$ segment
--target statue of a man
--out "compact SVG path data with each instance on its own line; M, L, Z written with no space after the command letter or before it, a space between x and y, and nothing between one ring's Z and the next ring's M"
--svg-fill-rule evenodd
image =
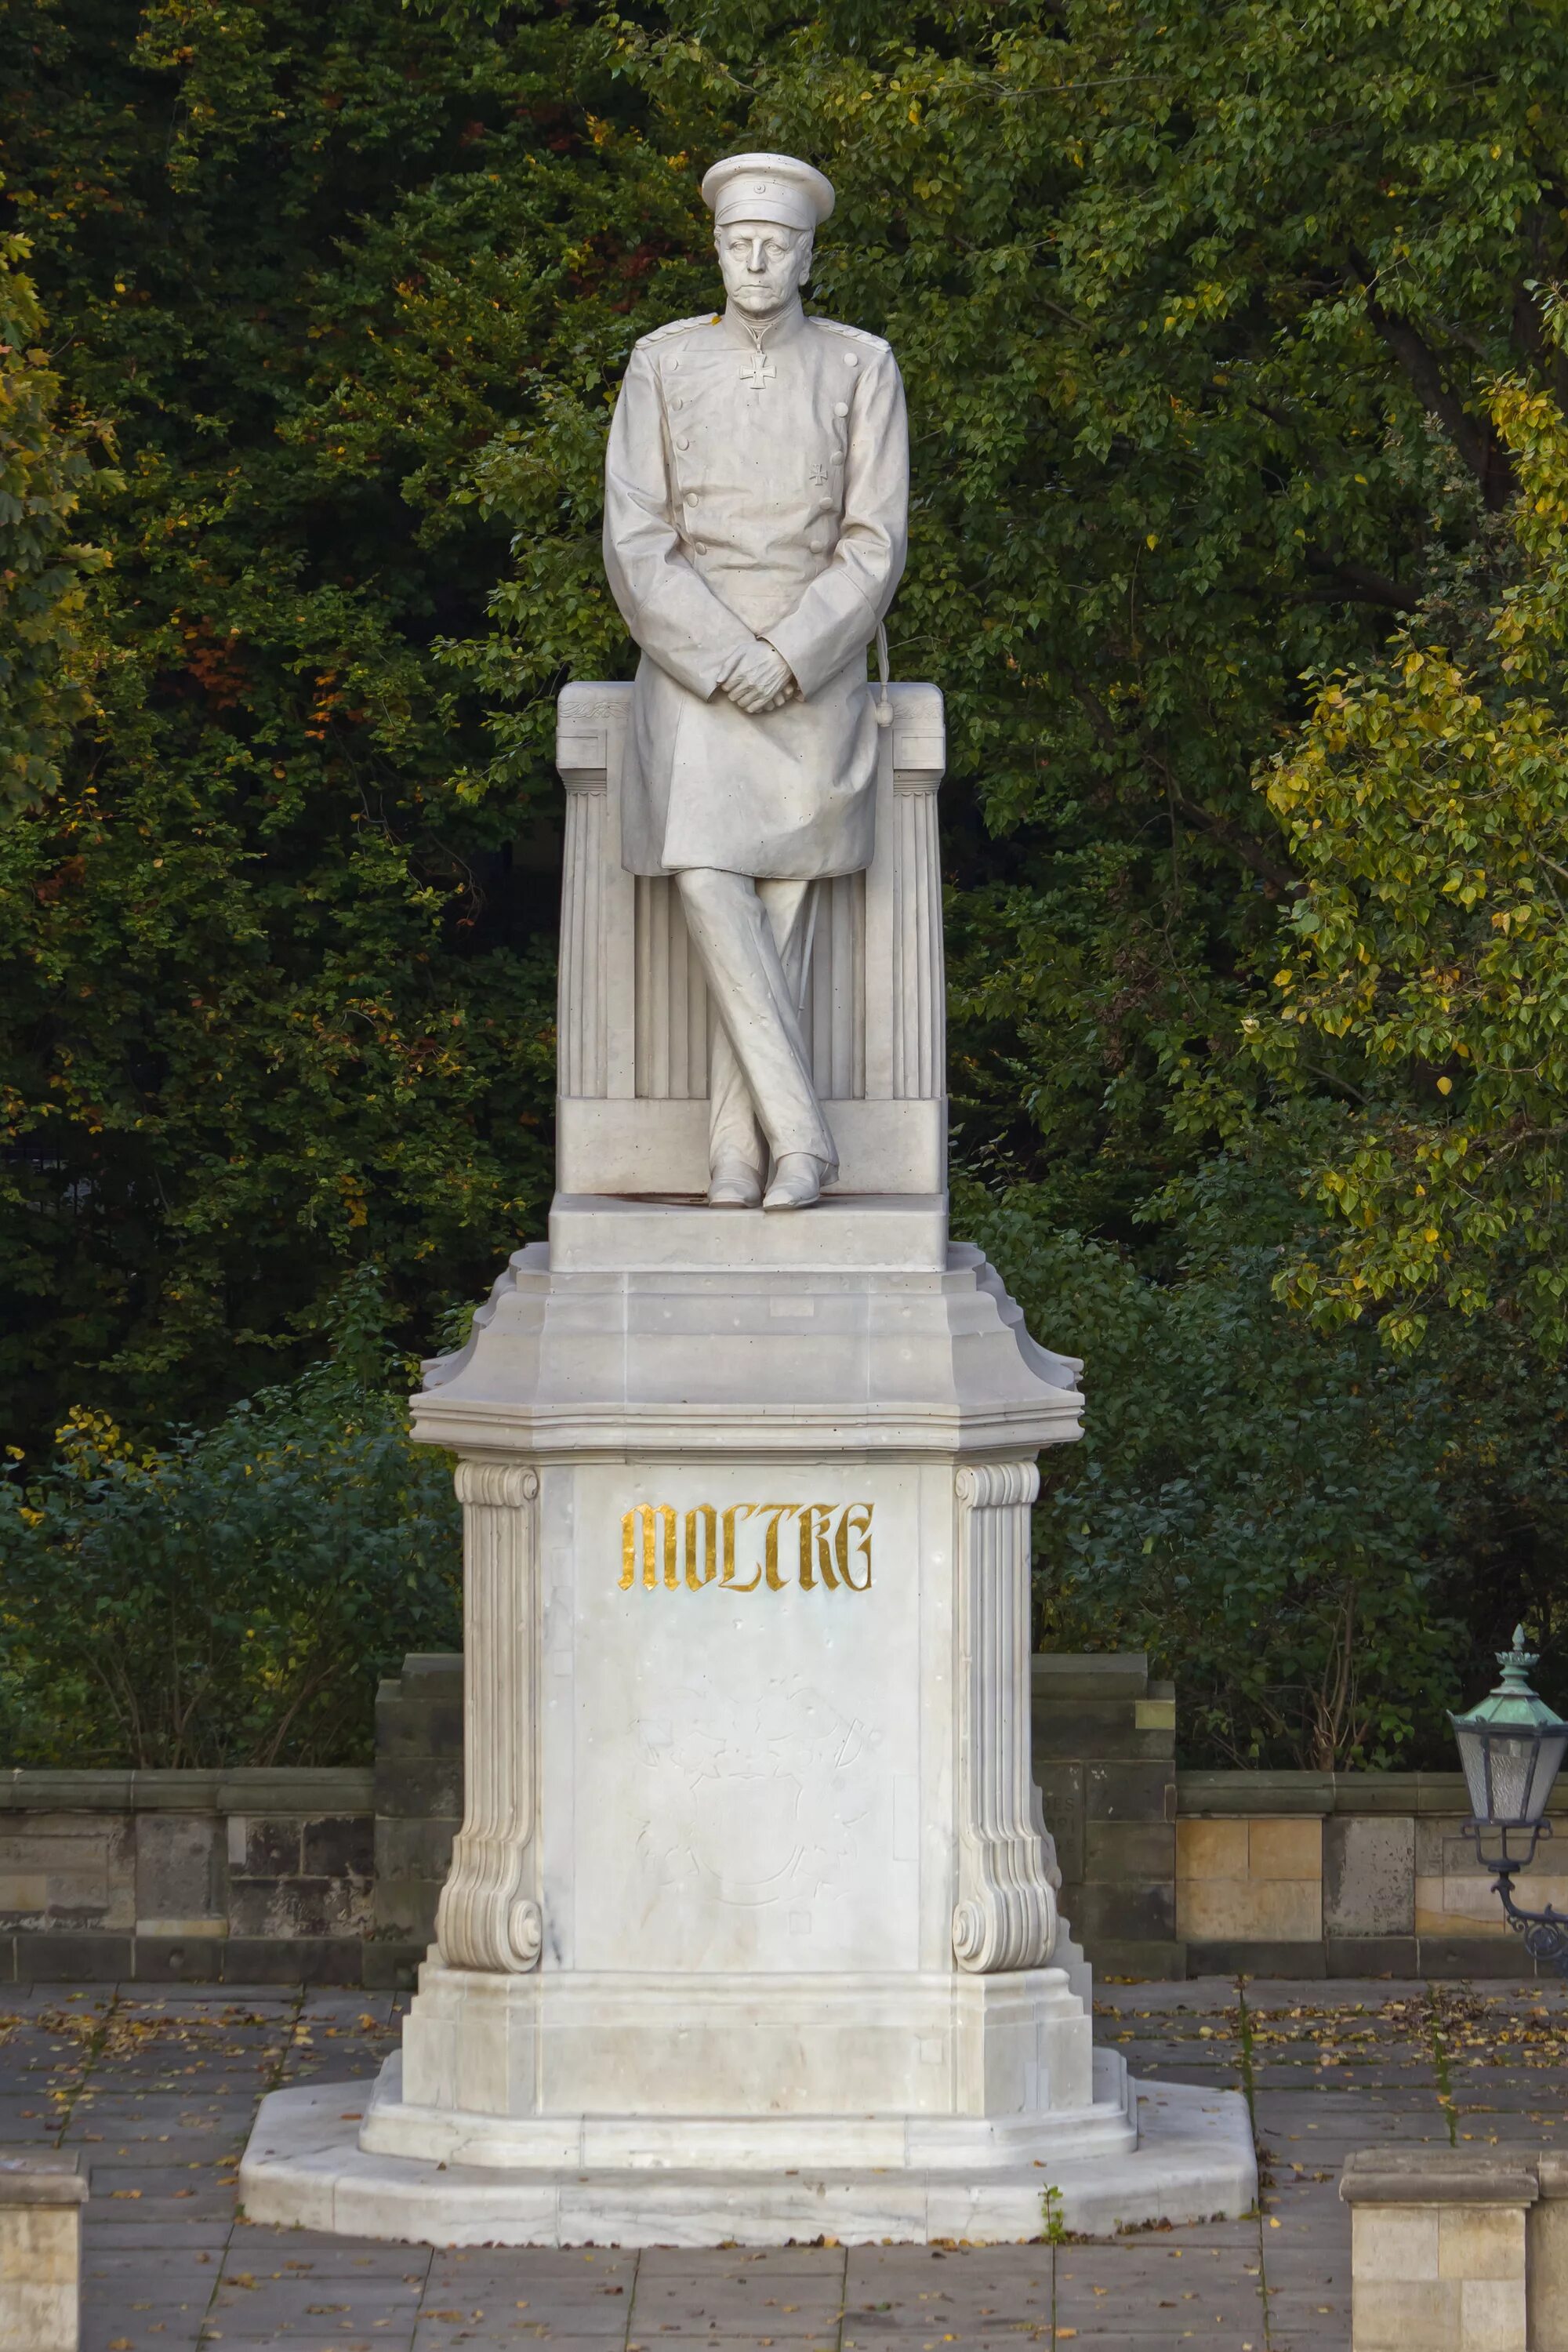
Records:
M866 655L900 581L907 545L908 445L902 383L890 347L881 338L803 312L815 229L833 210L833 187L808 163L756 152L718 162L702 180L728 300L724 311L668 324L636 344L616 409L607 454L605 559L612 592L641 653L623 784L623 863L637 874L674 876L717 1019L710 1056L710 1202L775 1210L808 1206L837 1172L837 1151L815 1088L801 1025L816 882L865 868L872 857L878 730Z

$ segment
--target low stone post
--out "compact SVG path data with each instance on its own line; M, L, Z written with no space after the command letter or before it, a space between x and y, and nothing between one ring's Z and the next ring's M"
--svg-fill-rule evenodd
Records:
M78 2352L79 2333L80 2214L89 2193L88 2182L75 2168L74 2159L44 2149L37 2154L0 2156L0 2343L10 2352Z
M1535 2161L1540 2195L1527 2215L1526 2243L1529 2352L1568 2352L1568 2154L1544 2150Z
M1527 2322L1527 2215L1539 2199L1538 2161L1534 2152L1422 2147L1360 2151L1347 2159L1339 2190L1352 2214L1352 2352L1528 2352L1540 2341Z

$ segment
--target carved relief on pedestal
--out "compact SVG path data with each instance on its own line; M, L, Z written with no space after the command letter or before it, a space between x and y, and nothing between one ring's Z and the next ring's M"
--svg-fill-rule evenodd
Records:
M1030 1507L1038 1490L1038 1472L1032 1462L963 1466L956 1473L959 1653L958 1791L959 1887L952 1928L954 1956L963 1969L982 1973L1040 1967L1048 1961L1056 1938L1057 1913L1031 1771L1029 1660Z
M456 1489L465 1512L465 1816L437 1911L437 1939L442 1958L452 1967L522 1973L537 1966L542 1940L541 1914L531 1893L537 1806L534 1763L538 1474L521 1466L462 1462L456 1474Z

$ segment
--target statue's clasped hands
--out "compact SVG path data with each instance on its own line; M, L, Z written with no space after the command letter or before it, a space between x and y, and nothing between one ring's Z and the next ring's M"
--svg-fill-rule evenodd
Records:
M787 663L771 646L759 638L738 656L720 682L723 690L742 711L754 715L776 709L791 699L799 689Z

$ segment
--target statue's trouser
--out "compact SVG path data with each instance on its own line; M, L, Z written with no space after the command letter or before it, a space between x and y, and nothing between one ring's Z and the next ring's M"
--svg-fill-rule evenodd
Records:
M792 1151L809 1153L836 1173L837 1151L816 1093L799 1018L813 882L779 879L757 881L726 870L698 868L676 875L689 932L695 945L720 1023L710 1048L710 1163L733 1159L759 1166L758 1124L775 1159Z

